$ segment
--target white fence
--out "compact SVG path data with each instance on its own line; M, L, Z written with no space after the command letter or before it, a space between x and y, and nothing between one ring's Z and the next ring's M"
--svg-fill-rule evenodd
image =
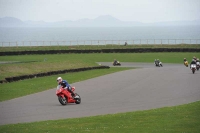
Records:
M0 47L10 47L27 46L65 46L78 45L76 46L83 45L124 45L126 41L128 45L139 45L154 44L152 45L160 44L165 45L188 44L200 44L200 39L137 39L133 40L85 40L67 41L34 41L10 42L0 42Z

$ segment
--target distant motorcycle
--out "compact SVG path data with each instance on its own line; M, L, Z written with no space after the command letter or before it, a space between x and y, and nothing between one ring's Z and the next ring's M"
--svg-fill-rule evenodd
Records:
M113 61L113 66L121 66L121 63L118 61L114 62Z
M196 66L197 72L199 70L200 66L200 62L196 62Z
M188 66L188 61L185 61L184 64L187 68Z
M191 69L194 75L196 68L196 64L191 64Z
M160 62L156 61L155 63L154 61L155 66L159 67L163 67L162 62Z
M80 104L81 102L81 98L76 92L74 97L73 98L70 92L62 87L63 86L59 85L57 87L56 94L58 97L58 101L59 101L61 105L66 105L68 103L73 103ZM72 87L72 91L75 91L75 87Z

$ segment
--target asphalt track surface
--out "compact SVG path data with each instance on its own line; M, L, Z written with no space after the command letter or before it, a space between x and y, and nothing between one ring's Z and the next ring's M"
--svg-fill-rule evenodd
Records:
M151 109L184 104L200 100L200 88L199 83L200 75L200 71L196 71L196 73L192 75L192 71L187 67L182 64L163 64L165 67L156 67L151 63L122 63L122 67L140 67L137 69L128 70L106 75L72 84L72 86L76 86L76 92L82 97L82 104L70 104L63 107L58 101L55 92L55 88L50 90L2 102L0 102L0 125L20 123L40 121L82 117L117 113ZM102 65L111 65L111 63L105 63L101 62Z

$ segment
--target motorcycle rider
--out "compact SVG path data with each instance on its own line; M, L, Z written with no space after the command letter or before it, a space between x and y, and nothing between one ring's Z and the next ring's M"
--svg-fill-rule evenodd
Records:
M184 58L184 65L188 67L188 62L186 58Z
M198 57L196 60L196 65L199 65L200 64L199 59Z
M58 77L57 79L58 85L60 85L65 89L67 89L72 95L72 97L76 97L75 96L74 92L73 92L71 87L67 81L62 79L62 77Z
M195 59L192 59L192 62L190 64L190 68L191 70L191 65L194 64L196 65L196 63Z
M199 62L199 58L197 58L196 62Z
M159 66L160 60L159 59L155 59L155 62L156 66Z
M117 60L115 58L113 64L117 64Z
M154 63L155 64L157 64L157 60L155 58Z
M198 59L194 56L193 58L195 62L197 60Z

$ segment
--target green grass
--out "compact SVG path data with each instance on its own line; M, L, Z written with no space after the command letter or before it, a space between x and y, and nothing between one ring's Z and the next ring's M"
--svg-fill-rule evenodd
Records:
M119 60L121 62L154 62L154 59L160 59L163 63L183 63L183 58L187 58L189 63L193 56L200 57L200 53L92 53L90 54L64 54L42 55L32 55L10 56L0 56L0 61L20 61L24 63L4 64L0 64L0 80L3 80L5 77L16 76L27 74L33 74L41 72L45 72L59 70L74 68L86 67L90 66L94 66L99 65L94 62L111 62L115 59ZM30 61L36 61L38 62L33 62L25 63L23 62L27 62Z
M125 70L131 69L133 68L111 68L109 69L103 69L86 71L82 72L70 73L63 74L51 76L37 78L31 79L23 80L16 82L7 83L3 84L0 84L0 101L3 101L19 97L34 93L43 91L54 88L57 86L56 78L59 76L63 77L63 79L67 79L67 80L70 84L76 82L82 81L88 79L112 73Z
M136 48L200 48L200 44L168 44L151 44L133 45L127 45L127 46L112 44L109 44L105 45L81 45L63 46L28 46L10 47L1 47L0 52L11 51L30 51L47 50L61 50L78 49L119 49Z
M19 124L7 125L0 126L1 133L20 133L24 132L31 133L61 133L65 132L72 133L127 133L199 133L200 129L200 101L184 105L149 110L123 113L104 115L88 117L58 120L45 121L39 122Z

